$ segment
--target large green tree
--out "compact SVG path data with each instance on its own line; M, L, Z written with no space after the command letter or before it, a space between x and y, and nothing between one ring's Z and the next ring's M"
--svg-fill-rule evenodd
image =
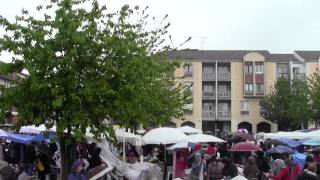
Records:
M312 110L313 120L318 123L319 123L320 117L320 72L318 71L314 73L308 78L308 86L310 90L310 95L309 97Z
M263 111L260 113L262 117L274 123L277 123L280 130L288 130L290 127L290 122L288 112L289 107L291 99L291 94L290 83L288 80L284 79L279 79L275 84L270 91L260 102L260 106L262 107Z
M85 135L86 129L90 128L91 132L96 138L104 136L109 137L113 134L111 122L115 121L123 126L130 127L137 124L164 123L174 117L178 117L183 113L182 108L188 99L188 94L184 90L183 85L177 83L172 75L179 64L175 62L170 62L157 54L161 51L168 48L163 44L169 23L160 22L157 29L148 30L147 23L148 16L145 10L141 10L137 7L131 8L125 4L118 12L108 13L105 6L100 6L96 0L91 1L81 0L52 0L46 5L38 6L37 10L43 13L43 17L38 19L30 15L27 10L22 10L22 15L16 17L16 21L11 22L4 17L0 16L0 26L4 28L6 33L0 37L0 51L8 51L13 54L12 63L1 66L1 73L7 73L15 71L27 70L29 75L25 78L18 81L16 86L6 89L0 99L0 107L3 112L13 106L17 107L19 114L19 125L32 124L38 125L44 124L49 128L56 125L58 134L62 139L62 152L66 148L64 140L72 136L79 140ZM62 169L68 169L64 162ZM64 130L67 130L67 135L63 134Z
M309 97L310 92L306 80L295 80L279 79L271 90L269 94L260 101L260 106L265 110L261 112L262 117L270 121L278 124L279 131L280 130L286 131L294 129L299 128L303 125L307 125L312 118L312 112L310 104Z

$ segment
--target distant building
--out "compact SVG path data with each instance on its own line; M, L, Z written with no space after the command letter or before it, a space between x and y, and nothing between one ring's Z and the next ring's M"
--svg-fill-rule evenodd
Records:
M16 81L20 78L22 78L26 77L26 75L21 73L15 73L17 72L5 75L1 75L0 73L0 95L2 95L3 91L4 88L8 88L14 86ZM17 121L17 113L16 108L12 107L12 109L6 113L6 120L5 118L6 123L11 124L15 124ZM0 61L0 66L5 62L3 62Z
M192 92L193 103L186 106L189 110L185 112L183 119L173 119L170 123L171 126L178 126L189 125L201 129L205 132L218 133L227 133L236 131L237 129L244 128L254 133L261 132L277 132L277 125L263 119L260 115L261 109L259 105L259 100L267 94L278 78L297 79L304 79L320 68L320 51L296 51L291 54L273 54L265 50L194 50L188 49L169 52L167 55L169 60L178 60L184 62L180 68L176 70L175 77L184 77L183 80Z

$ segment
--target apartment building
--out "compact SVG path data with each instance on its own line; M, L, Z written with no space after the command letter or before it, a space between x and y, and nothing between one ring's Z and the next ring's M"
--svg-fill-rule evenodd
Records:
M320 51L295 51L291 54L273 54L265 50L196 50L188 49L169 52L167 56L169 60L173 60L182 61L182 66L174 72L176 77L184 77L183 80L188 86L192 92L193 103L186 106L188 110L181 119L173 119L170 124L172 126L181 126L186 125L193 126L208 133L226 133L235 131L243 127L253 133L262 132L273 132L277 131L277 125L263 119L260 115L261 109L259 105L259 100L266 95L278 78L297 79L304 79L311 74L319 69L320 65Z

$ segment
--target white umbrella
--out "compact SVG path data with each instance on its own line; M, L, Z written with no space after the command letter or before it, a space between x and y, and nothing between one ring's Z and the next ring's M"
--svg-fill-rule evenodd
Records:
M184 133L189 134L202 134L202 130L197 129L189 126L184 126L177 128L177 129Z
M142 137L143 139L143 143L146 144L172 144L182 142L187 140L188 138L189 137L180 131L174 128L162 127L164 128L159 128L153 129L148 132Z
M218 143L225 142L225 141L221 139L214 136L203 134L195 134L193 135L189 135L189 137L188 141L191 142L195 142L199 143L204 142L214 142Z
M181 142L179 143L178 143L167 148L168 150L183 149L191 147L193 147L198 143L188 142Z
M116 129L115 132L116 138L118 142L130 142L130 143L134 142L135 139L140 138L140 136L130 133L120 129Z
M7 132L1 129L0 130L0 137L8 137L8 136Z

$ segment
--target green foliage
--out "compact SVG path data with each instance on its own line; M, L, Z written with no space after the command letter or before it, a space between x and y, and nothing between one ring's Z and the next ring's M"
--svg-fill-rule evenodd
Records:
M312 108L312 112L313 118L314 120L319 121L320 119L320 72L318 71L314 73L308 78L308 86L310 90L310 94L309 99L310 97L310 103Z
M146 30L148 15L145 10L140 11L138 7L131 8L127 5L123 6L120 11L113 13L107 12L104 6L100 6L96 0L91 1L91 7L85 9L80 6L85 0L52 0L49 5L36 7L38 11L50 12L55 11L54 15L44 14L43 19L35 19L24 10L22 15L17 17L15 22L10 22L5 18L0 16L0 26L5 28L7 34L0 37L0 51L9 51L15 55L11 63L0 69L0 74L25 69L30 73L28 77L17 82L17 86L5 89L4 94L0 99L0 107L7 110L12 106L18 107L20 124L33 124L37 125L45 124L48 128L57 125L57 132L61 134L66 129L80 139L86 132L86 127L90 128L95 137L105 136L112 133L112 122L116 121L122 126L130 127L135 124L164 123L174 117L182 116L182 107L188 100L189 94L185 92L182 85L177 83L172 75L180 63L174 62L169 62L159 55L159 51L167 50L163 43L170 23L163 24L163 20L159 28L150 31Z
M260 101L260 106L265 110L261 112L261 116L270 121L278 124L280 130L289 130L293 127L294 128L299 126L302 124L306 124L312 120L312 112L310 104L309 96L310 92L307 85L307 81L301 80L294 80L290 81L285 79L279 79L275 84L269 94Z

